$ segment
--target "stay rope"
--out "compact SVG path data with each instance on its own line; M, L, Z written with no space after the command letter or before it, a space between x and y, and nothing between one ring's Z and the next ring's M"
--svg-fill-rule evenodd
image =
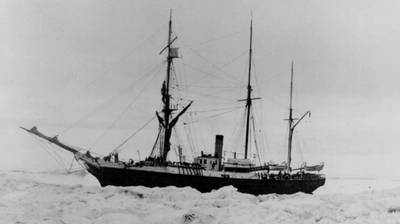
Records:
M56 153L56 151L50 148L50 143L45 141L34 135L37 141L34 141L35 143L36 144L52 157L54 161L60 165L61 167L67 171L68 171L67 166L65 162L61 157L60 155Z
M112 152L115 153L119 153L121 149L122 146L124 145L138 133L142 130L157 117L155 116L154 116L141 127L127 138L115 148Z
M262 165L260 155L260 153L257 141L257 137L256 137L257 135L255 126L255 122L254 113L252 109L251 113L251 117L253 129L254 135L254 142L256 150L258 160L260 165Z
M146 83L135 97L133 97L133 99L122 111L113 121L107 128L95 141L89 148L90 149L92 149L107 133L114 127L118 120L120 120L125 113L131 108L133 104L137 102L138 97L143 94L144 91L147 87L154 79L156 77L153 73L153 77Z
M162 63L160 63L155 66L148 72L144 74L133 82L126 88L116 94L112 96L107 100L105 101L100 105L92 110L80 119L75 122L57 134L60 135L64 134L68 131L75 127L82 122L87 120L90 117L99 111L111 102L115 100L117 98L125 94L136 85L140 83L141 80L145 78L150 74L152 73L162 65Z

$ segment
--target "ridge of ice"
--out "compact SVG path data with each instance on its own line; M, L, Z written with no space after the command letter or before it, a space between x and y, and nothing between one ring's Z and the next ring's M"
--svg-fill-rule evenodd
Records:
M400 217L400 187L389 190L376 190L350 194L336 193L328 193L313 195L299 193L291 195L279 195L275 194L255 196L238 192L236 188L229 186L207 193L201 193L189 187L184 188L170 187L163 188L131 187L120 187L110 186L102 188L88 175L66 175L62 173L4 172L0 172L0 223L94 223L98 224L129 223L171 223L194 224L203 223L207 224L218 223L352 223L399 223Z

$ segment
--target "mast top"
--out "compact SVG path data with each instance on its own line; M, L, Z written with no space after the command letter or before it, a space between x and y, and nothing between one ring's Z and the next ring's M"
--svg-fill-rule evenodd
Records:
M169 20L169 24L172 24L172 8L170 8L170 15Z
M291 66L291 76L290 91L290 110L294 109L292 108L293 92L293 72L294 62L292 59Z

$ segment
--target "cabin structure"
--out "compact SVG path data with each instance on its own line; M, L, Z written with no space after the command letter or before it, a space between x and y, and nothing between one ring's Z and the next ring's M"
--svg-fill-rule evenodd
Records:
M210 154L205 154L202 150L200 156L194 158L194 163L200 164L205 170L214 170L218 171L222 169L222 162L223 144L223 140L224 136L222 135L216 135L215 142L215 148L214 155Z
M256 166L250 161L252 160L246 159L228 158L228 159L224 164L223 170L227 172L250 172L252 167Z

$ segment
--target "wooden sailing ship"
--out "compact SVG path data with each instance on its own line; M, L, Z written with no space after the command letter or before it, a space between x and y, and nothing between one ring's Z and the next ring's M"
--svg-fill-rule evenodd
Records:
M272 193L287 194L299 192L311 193L326 182L324 175L317 173L323 168L323 164L312 166L303 166L296 169L291 169L291 160L292 140L294 128L311 112L307 111L298 121L293 118L292 100L293 78L293 64L292 62L291 76L290 95L288 153L286 164L274 164L254 165L248 157L249 140L250 112L253 100L258 99L252 97L251 75L252 63L252 21L250 27L249 68L248 67L247 98L241 101L246 101L246 122L244 158L223 158L223 135L217 135L215 141L215 151L213 155L201 153L192 163L174 162L167 161L168 154L171 150L171 137L173 129L179 119L189 108L193 102L188 103L179 112L171 108L171 100L170 85L172 64L174 59L178 57L177 50L173 45L177 37L172 37L172 21L170 16L168 35L168 42L166 46L160 53L167 53L167 64L166 77L161 89L163 107L161 111L156 112L159 124L159 131L153 148L149 157L141 161L120 161L117 152L104 157L95 157L88 152L84 153L81 150L63 143L56 137L50 137L42 133L35 127L29 129L21 127L28 132L60 147L72 153L76 159L82 163L89 173L96 177L101 186L113 185L118 186L135 186L158 187L172 186L183 187L192 187L202 192L208 192L225 186L232 185L240 192L253 194L255 195Z

